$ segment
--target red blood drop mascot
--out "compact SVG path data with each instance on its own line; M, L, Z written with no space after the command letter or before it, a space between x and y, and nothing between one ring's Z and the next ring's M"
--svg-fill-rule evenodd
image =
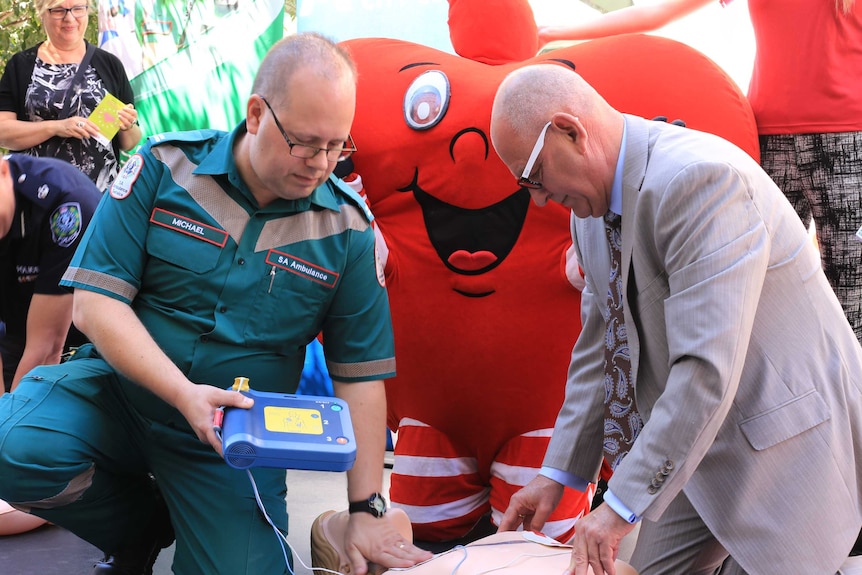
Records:
M376 218L393 316L398 376L387 382L388 425L398 432L390 493L392 503L410 515L416 540L442 542L462 538L488 515L497 524L513 492L537 474L555 419L562 403L571 349L580 331L577 263L567 260L570 214L562 205L535 206L493 150L489 136L490 111L496 88L509 71L527 64L552 61L576 70L619 110L649 118L682 119L688 127L722 135L757 157L757 138L752 112L736 84L715 64L693 49L677 42L647 35L620 36L581 44L537 55L536 24L527 1L450 0L450 35L458 56L400 40L369 38L345 41L359 68L357 112L352 134L358 148L353 160ZM560 540L572 536L576 519L589 510L591 495L569 490L544 530Z

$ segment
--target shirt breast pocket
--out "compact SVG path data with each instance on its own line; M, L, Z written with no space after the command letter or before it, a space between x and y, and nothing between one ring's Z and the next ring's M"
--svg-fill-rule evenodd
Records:
M324 279L311 277L307 271L293 271L267 261L266 270L256 285L255 292L254 313L248 318L244 338L247 343L257 343L267 347L274 346L283 353L293 353L308 341L319 333L335 285Z
M203 274L212 271L216 266L222 251L222 246L187 234L180 231L151 224L147 238L147 253L151 256L177 267L199 274Z

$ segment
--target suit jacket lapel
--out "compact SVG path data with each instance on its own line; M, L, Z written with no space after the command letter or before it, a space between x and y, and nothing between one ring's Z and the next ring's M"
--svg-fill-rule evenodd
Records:
M637 294L631 262L634 241L638 225L636 213L639 192L644 180L651 147L648 121L632 116L624 115L626 126L626 154L624 160L622 190L622 246L621 253L622 261L624 310L632 371L631 375L634 388L636 389L639 360L639 338L637 318L633 314L632 300Z

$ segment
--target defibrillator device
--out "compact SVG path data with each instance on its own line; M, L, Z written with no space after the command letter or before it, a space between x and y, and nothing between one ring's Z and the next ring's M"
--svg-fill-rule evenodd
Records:
M249 409L224 408L222 418L217 411L214 427L221 435L224 458L228 465L237 469L256 467L328 471L344 471L352 468L356 455L356 442L347 404L339 398L255 391L249 387L249 378L237 377L231 389L253 399L255 404Z

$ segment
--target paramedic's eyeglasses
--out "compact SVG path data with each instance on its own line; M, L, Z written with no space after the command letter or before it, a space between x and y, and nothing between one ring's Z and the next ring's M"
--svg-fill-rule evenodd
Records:
M528 159L523 172L517 183L523 187L529 189L537 190L542 188L542 183L534 180L530 179L531 172L533 171L536 160L544 145L546 133L552 122L549 122L545 124L540 133L532 151Z
M64 20L68 12L76 19L80 19L88 15L89 5L77 5L70 8L56 7L58 8L51 8L47 10L51 19L58 20Z
M316 157L319 152L324 151L326 157L329 162L339 162L348 158L357 149L351 137L348 133L348 138L341 147L327 148L323 148L296 143L292 142L286 133L272 108L266 99L262 97L261 98L271 113L278 129L289 147L290 155L298 158L309 159Z

